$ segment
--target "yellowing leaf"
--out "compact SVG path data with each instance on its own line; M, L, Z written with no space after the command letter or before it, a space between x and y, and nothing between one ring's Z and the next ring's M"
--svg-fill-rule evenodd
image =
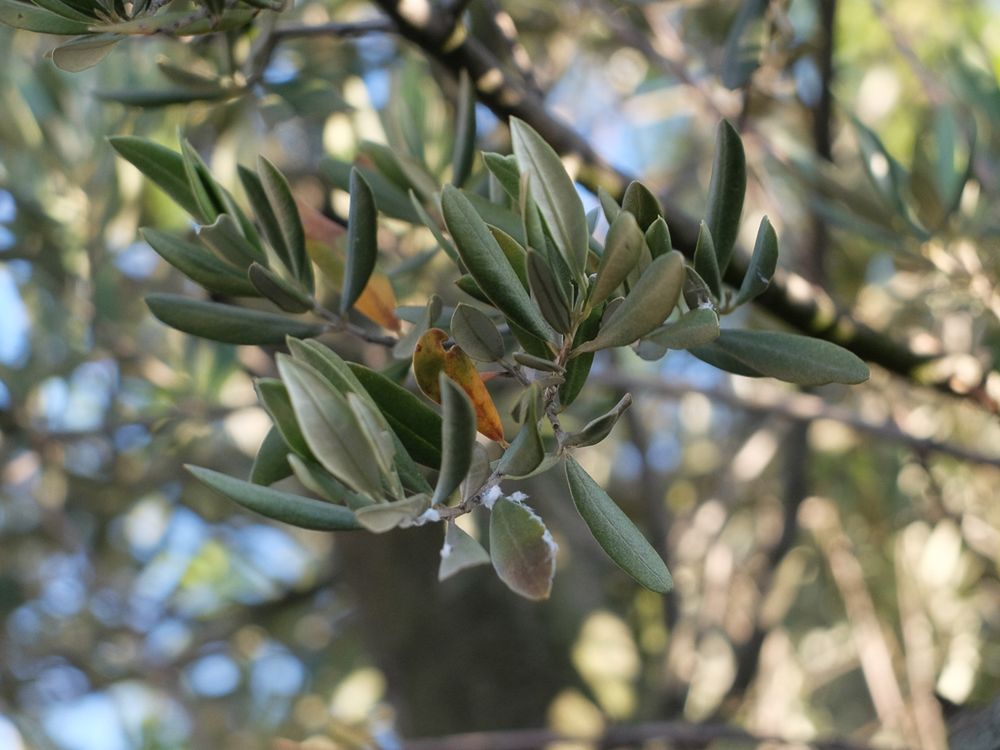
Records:
M296 201L307 240L306 248L309 256L333 287L339 290L342 286L345 270L345 257L340 244L347 229L300 201ZM376 270L372 275L353 308L384 328L396 332L400 330L401 324L395 313L397 303L391 283L386 275Z
M472 402L476 413L478 431L492 440L504 443L504 434L499 414L479 372L471 359L460 347L454 346L446 352L443 345L449 335L441 329L432 328L423 335L417 345L413 357L413 369L418 386L433 401L440 403L441 398L438 374L443 371L450 378L460 385Z

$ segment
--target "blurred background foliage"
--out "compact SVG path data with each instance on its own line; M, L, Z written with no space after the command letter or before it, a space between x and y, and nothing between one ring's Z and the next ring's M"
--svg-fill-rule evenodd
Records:
M666 555L678 587L667 599L637 589L587 538L559 481L543 476L524 486L564 543L552 601L525 604L480 568L436 584L437 528L361 539L300 531L254 518L190 482L180 467L190 461L243 477L269 424L252 393L251 377L274 372L266 352L196 341L153 321L140 298L151 289L200 293L137 238L139 225L183 230L184 215L109 149L107 135L136 133L176 148L180 129L226 185L261 152L288 173L298 198L336 216L347 216L335 160L353 161L362 139L387 143L443 172L450 160L456 86L450 73L394 34L290 36L265 49L269 27L371 19L376 10L360 3L309 0L282 14L260 13L254 29L180 40L160 35L123 41L99 66L78 74L60 72L46 57L54 38L0 28L0 647L0 747L78 750L299 747L398 747L404 738L530 728L596 737L609 726L681 719L709 728L725 721L762 737L846 736L875 747L942 747L950 707L985 703L1000 689L1000 508L997 504L1000 426L983 404L935 392L875 369L869 385L811 391L723 375L679 351L652 365L631 355L599 358L589 394L566 417L582 426L631 389L638 401L608 446L579 455ZM745 138L750 174L744 245L766 211L782 238L782 265L824 285L856 318L921 352L943 356L997 398L998 314L1000 138L1000 6L993 0L791 0L737 4L719 0L503 2L508 19L494 26L495 0L473 0L468 10L476 34L502 47L500 29L512 18L524 49L512 51L512 68L531 64L529 84L609 162L640 177L693 216L703 212L715 123L731 117ZM427 231L387 219L379 230L382 259L402 304L421 304L432 290L454 303L461 294L443 282ZM476 113L481 149L507 150L507 129L482 105ZM374 367L388 365L384 352L344 340L337 349ZM695 746L745 747L754 743L732 738ZM503 413L513 405L500 384L494 393Z

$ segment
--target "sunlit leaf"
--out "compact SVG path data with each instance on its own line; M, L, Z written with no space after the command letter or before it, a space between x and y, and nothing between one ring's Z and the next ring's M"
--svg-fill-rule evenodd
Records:
M531 193L563 257L571 271L580 276L584 271L588 246L588 233L584 209L573 183L555 151L538 133L522 120L512 116L510 120L511 137L514 154L521 172L530 175Z
M339 392L311 366L280 353L277 358L278 368L289 394L298 423L309 447L319 463L334 476L358 492L376 498L381 496L381 482L377 463L373 461L368 443L344 395Z

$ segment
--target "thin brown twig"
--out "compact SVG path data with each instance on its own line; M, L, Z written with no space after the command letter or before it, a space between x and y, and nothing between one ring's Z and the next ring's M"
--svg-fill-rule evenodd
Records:
M815 750L870 750L866 746L842 739L796 740L756 735L737 727L718 724L696 724L668 721L610 727L602 736L574 737L546 729L536 729L471 733L432 738L413 739L403 742L403 750L537 750L555 742L582 742L589 746L605 749L654 741L666 741L678 746L696 748L720 741L736 742L754 746L765 742L780 746L806 747Z

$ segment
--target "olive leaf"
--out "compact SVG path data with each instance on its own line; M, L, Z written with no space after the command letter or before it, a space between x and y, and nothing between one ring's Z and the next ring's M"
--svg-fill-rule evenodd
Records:
M588 303L592 306L602 303L619 287L638 264L644 241L642 231L634 215L622 209L618 214L610 226L606 239L604 251L599 263L595 280L591 287Z
M768 376L796 384L816 386L831 383L857 384L866 381L870 376L868 368L862 360L849 351L830 342L800 335L769 331L724 330L712 344L690 349L696 356L724 370L751 377Z
M724 273L730 262L738 233L746 188L746 175L745 154L739 134L728 121L724 120L718 125L713 164L709 189L707 212L707 225L714 243L720 271Z
M441 469L431 503L443 503L457 489L467 475L472 463L473 451L476 441L476 413L471 401L463 389L442 371L439 375L439 385L443 410L442 429L442 458Z
M467 568L490 563L490 556L481 544L454 523L449 521L446 525L444 542L440 554L441 559L438 576L438 581L443 581L461 571Z
M502 336L495 325L486 314L476 308L460 302L455 308L451 321L451 335L462 349L473 358L485 362L494 362L503 359L505 349Z
M594 338L575 349L574 353L586 353L610 347L627 345L647 334L663 322L678 302L685 276L683 257L677 250L659 257L650 264L625 300L608 318Z
M370 187L358 169L353 169L350 178L350 204L348 224L347 257L340 302L340 313L344 314L353 307L367 285L374 270L378 251L377 242L377 213L374 196Z
M490 557L499 578L515 593L532 600L543 600L549 597L555 572L557 546L541 518L527 505L500 497L493 506L490 519Z
M773 228L768 219L764 217L760 223L751 260L743 279L735 300L734 305L738 306L751 301L767 290L775 271L778 257L778 240Z
M246 482L209 469L188 465L184 467L201 482L246 508L267 517L302 528L322 531L355 530L361 527L354 513L344 507Z
M583 469L573 458L569 457L564 464L568 484L576 508L598 542L612 560L639 583L653 591L665 593L673 587L673 582L665 563L633 523L602 488Z
M155 317L168 326L192 335L224 343L239 344L278 345L284 342L286 336L311 337L321 334L325 329L324 325L297 320L280 315L223 304L191 299L179 295L163 294L152 294L145 297L145 302Z

